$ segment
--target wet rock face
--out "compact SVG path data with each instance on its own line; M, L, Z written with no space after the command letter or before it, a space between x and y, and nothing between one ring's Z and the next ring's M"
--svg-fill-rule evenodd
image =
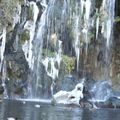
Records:
M108 103L115 108L120 108L120 99L119 99L116 97L111 97L108 99Z
M62 86L61 89L66 91L70 91L70 90L74 89L74 87L76 84L77 83L74 77L72 76L65 76L63 80Z
M7 66L8 75L10 76L10 73L12 75L13 73L13 76L16 76L16 80L18 78L24 79L22 80L27 79L27 75L29 70L29 68L24 56L24 53L19 53L15 52L17 53L9 54L11 56L6 56Z
M26 84L27 79L29 70L29 67L24 55L25 54L21 51L22 52L16 52L10 53L5 56L7 69L7 77L10 79L6 85L10 90L7 91L11 91L12 94L13 92L13 97L14 95L15 94L24 94L23 91L24 93L23 89L27 89L26 85L23 84ZM11 97L11 93L9 96L10 97Z
M26 79L27 77L29 67L28 66L27 62L25 58L24 53L22 49L22 46L19 41L20 39L19 35L20 36L19 32L20 24L16 24L13 32L9 33L6 41L8 42L6 42L5 53L5 58L7 65L8 72L9 71L14 75L12 76L16 76L16 78Z
M114 35L113 46L113 50L112 54L113 52L112 66L112 70L113 74L112 72L112 78L113 88L118 91L120 91L120 86L119 88L120 84L120 80L119 82L120 78L120 33L119 35L120 31L120 21L118 21L114 23ZM115 18L120 17L120 11L119 13L120 9L120 1L118 0L116 0L115 7Z
M36 2L36 0L35 0L28 0L29 2L33 2L31 1Z
M88 109L93 108L93 103L88 100L87 100L83 98L84 99L82 99L79 101L80 107L85 108L90 108Z
M0 83L0 94L3 94L4 90L3 85L2 87L2 83Z
M6 83L6 87L8 95L9 98L13 97L15 94L24 95L24 89L27 89L26 84L27 79L29 71L29 67L27 62L25 58L24 51L23 53L21 42L20 43L21 34L23 30L23 28L22 28L20 23L17 23L14 28L14 30L10 31L11 32L7 31L6 42L5 50L4 55L4 63L3 67L7 66L6 67L6 78L5 78L7 82ZM2 92L2 89L1 90Z
M110 98L103 102L95 102L94 104L99 108L120 108L120 99L116 97L110 97Z

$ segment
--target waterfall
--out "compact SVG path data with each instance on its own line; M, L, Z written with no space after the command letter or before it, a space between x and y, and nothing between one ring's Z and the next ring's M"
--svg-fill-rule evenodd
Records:
M32 80L30 80L29 88L27 89L29 89L29 93L31 97L36 96L37 89L39 85L38 86L39 76L40 78L39 73L39 68L40 64L39 63L41 60L42 49L43 41L44 29L46 21L45 19L46 17L47 6L45 1L44 2L43 0L41 4L46 7L42 14L39 23L37 20L38 16L39 10L35 2L33 5L34 5L34 10L33 8L34 13L34 17L33 26L31 26L30 45L31 45L29 49L29 56L28 61L30 61L30 65L29 65L32 71L33 72L31 76L32 76ZM32 86L31 84L34 79L35 83L32 84L36 84ZM38 44L33 44L31 43L35 42ZM36 31L36 27L38 28L37 30L37 34ZM33 92L34 90L34 94L33 96ZM35 25L37 24L38 26ZM38 24L36 23L38 22Z
M86 52L86 59L83 61L85 62L87 61L88 47L89 41L88 37L89 39L88 31L89 33L90 26L90 22L91 6L91 0L85 0L87 1L81 0L80 2L76 1L75 8L75 13L73 14L72 19L74 18L73 24L74 24L73 26L74 30L73 28L74 36L74 47L76 55L77 63L77 71L79 71L80 57L81 52L81 48L83 45L84 43L86 47L85 46Z
M111 53L111 47L112 41L113 37L112 39L113 34L113 30L114 14L114 10L115 0L111 1L112 0L103 0L102 7L101 5L101 10L104 20L102 23L102 27L101 32L103 35L106 41L105 44L105 48L106 46L105 51L105 63L106 61L105 75L104 75L106 80L109 79L110 68L111 56L110 51Z
M0 38L2 42L1 41L0 52L0 60L1 58L0 65L0 71L1 71L4 57L5 46L6 40L6 28L3 28L3 32L1 36L0 37Z
M33 21L27 21L25 25L24 24L24 29L26 29L30 31L30 38L29 42L27 42L23 45L23 49L25 54L26 59L28 62L30 68L33 69L34 60L32 50L32 46L33 48L32 42L34 38L35 33L36 23L38 15L38 13L39 11L37 6L36 3L32 2L30 3L30 7L33 7Z
M75 39L75 49L77 60L77 71L79 69L79 65L80 51L80 43L79 38L80 34L79 29L79 17L78 16L74 19L76 19L75 22L76 22L75 27L76 25L75 30L76 35L74 36L76 36Z
M0 48L0 61L1 59L0 64L0 71L2 74L2 85L4 89L4 93L3 94L6 99L8 97L6 87L5 81L6 79L6 61L4 59L5 43L6 43L6 29L4 26L3 31L3 32L1 36L0 37L0 38L2 42Z
M72 46L70 46L74 48L76 59L77 68L78 73L79 71L81 60L81 55L83 54L86 56L83 61L83 64L87 64L87 58L89 54L89 47L88 47L90 43L90 34L93 34L91 30L91 28L95 28L96 29L96 33L95 38L98 39L99 35L99 30L100 30L99 26L102 25L102 27L101 32L105 39L106 39L105 48L105 61L109 61L108 54L109 51L111 46L112 34L112 30L114 15L114 1L110 1L108 2L104 0L99 11L96 8L96 13L94 13L98 15L95 21L94 17L90 15L93 14L93 9L94 9L94 4L92 0L86 0L77 1L65 0L61 1L53 0L49 1L43 0L42 2L38 1L42 6L43 7L42 12L40 19L37 19L40 11L38 7L37 8L36 3L32 3L33 7L34 14L34 18L33 23L32 23L28 21L25 26L27 29L27 26L31 26L30 31L29 50L27 59L30 67L32 71L29 79L29 94L33 97L38 97L40 93L41 90L44 89L45 85L46 82L50 82L51 83L50 88L46 88L46 89L50 89L51 93L52 94L53 94L53 90L55 85L56 85L56 80L59 76L59 73L61 68L62 56L64 55L64 51L63 46L65 46L66 40L65 34L63 34L65 29L66 31L66 27L69 23L71 26L71 32L73 35ZM102 12L105 13L105 18L101 24L101 19L103 19L99 14L101 14ZM47 81L42 79L46 79L43 74L45 74L48 76ZM83 48L85 51L85 53L83 53ZM104 79L107 79L108 77L106 74L107 78ZM71 6L74 5L75 7ZM69 40L68 43L66 44L69 44Z
M88 66L92 63L97 62L96 58L93 58L91 63L89 60L93 51L95 54L100 50L98 49L102 50L104 59L100 67L96 65L97 68L103 67L104 69L103 75L105 80L109 79L110 66L111 62L111 51L113 31L114 14L114 10L115 0L102 0L102 4L97 9L96 6L95 0L24 0L24 5L25 3L24 9L18 5L19 13L21 9L23 13L26 6L25 15L21 16L26 18L21 18L22 20L16 15L13 19L13 27L18 23L19 30L16 32L17 36L15 39L19 45L19 37L26 29L30 33L29 39L19 46L21 46L24 53L25 58L28 63L29 67L28 79L26 80L28 84L27 89L28 98L38 98L43 97L47 98L52 96L56 91L60 90L63 82L66 75L73 76L77 79L82 76L86 76L87 72L88 72L95 67ZM2 74L2 85L4 88L4 96L8 97L7 96L5 81L7 74L7 64L4 59L4 55L6 40L6 28L3 28L2 34L0 36L1 43L0 50L0 70ZM96 95L96 99L104 99L103 97L99 98L99 92L101 95L103 87L100 87L107 83L103 83L99 87L99 91ZM32 12L30 16L28 14L28 8L30 8ZM99 83L93 88L93 91L96 91L96 87ZM103 43L98 46L99 41ZM32 18L30 20L27 16ZM81 69L83 74L81 76ZM90 45L94 43L96 45ZM96 47L99 46L99 48Z
M99 16L97 16L96 23L96 40L98 38L99 26ZM97 12L98 12L98 11L97 10Z

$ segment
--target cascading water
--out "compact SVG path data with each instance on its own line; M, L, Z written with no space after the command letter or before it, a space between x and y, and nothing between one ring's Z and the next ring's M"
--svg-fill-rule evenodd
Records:
M109 7L108 12L109 14L107 22L107 36L106 47L107 47L109 52L107 53L106 54L108 55L106 55L109 60L109 54L110 56L111 57L111 55L108 53L111 52L111 45L113 42L112 43L113 35L113 30L114 16L114 11L112 11L116 8L113 6L115 4L115 0L111 1L109 1ZM109 67L108 70L110 67L110 61L109 62ZM110 69L109 71L109 75L107 76L110 76ZM110 59L111 61L111 59L110 57Z
M62 58L63 53L64 55L64 49L63 51L62 46L64 46L64 34L61 36L63 32L66 28L67 23L71 24L72 28L71 27L73 34L73 40L72 40L76 58L77 64L76 70L79 71L79 65L81 61L80 56L82 53L83 55L82 50L85 45L85 52L86 58L85 58L83 63L85 64L87 62L88 50L88 46L90 42L90 38L89 36L91 27L94 27L94 23L95 24L96 32L96 40L99 36L98 35L101 16L97 15L96 22L91 16L92 12L93 12L92 8L94 5L91 0L85 0L87 1L82 0L78 2L79 1L74 1L74 2L70 0L58 1L54 0L47 2L45 0L40 2L44 9L40 19L37 19L38 13L38 9L34 2L33 6L34 4L34 22L32 26L32 28L29 47L30 50L28 59L30 68L31 68L32 72L29 84L29 94L31 94L31 97L39 97L39 92L42 88L43 86L42 73L42 69L46 69L45 70L46 75L52 80L50 80L51 86L50 85L51 94L53 94L53 90L56 83L56 78L58 78L60 70ZM106 56L105 58L107 62L108 58L108 52L110 49L110 42L112 34L112 28L114 16L114 1L111 3L109 0L108 4L104 4L107 2L104 0L101 6L100 11L96 10L96 14L100 14L102 8L107 14L107 21L103 20L101 32L106 40L106 45L105 52ZM108 25L112 26L108 30ZM57 8L58 4L61 9ZM75 5L74 9L72 5L73 4ZM70 42L68 41L67 45ZM106 72L109 68L105 68L107 69ZM107 24L104 23L107 22ZM35 31L36 33L33 32Z
M112 0L103 0L102 7L101 5L100 12L103 14L101 14L104 20L102 22L102 27L101 32L103 35L105 39L105 53L104 51L105 57L105 61L106 67L105 65L105 70L104 74L105 73L104 77L106 80L109 79L110 68L111 56L110 51L111 53L111 47L112 41L113 31L114 15L114 10L115 0L111 1Z
M33 69L34 59L31 57L33 57L32 53L33 55L32 50L32 46L33 48L32 43L32 42L34 38L35 33L36 23L38 15L39 10L36 4L37 3L32 2L31 1L30 6L33 7L33 21L27 21L25 25L24 24L24 29L28 29L30 32L30 38L29 43L27 42L23 45L23 49L25 54L25 56L28 62L30 68Z
M105 46L104 54L105 58L104 57L105 62L104 77L105 80L109 80L110 78L110 72L111 56L111 48L113 32L114 15L114 10L115 0L111 1L112 0L103 0L100 10L100 12L101 16L98 15L96 21L96 39L98 38L99 26L101 21L102 27L101 32L104 38L104 42ZM94 101L104 101L106 100L113 95L110 83L110 81L98 81L93 87L92 91L94 95L93 100Z
M37 16L38 14L36 14L36 11L34 11L34 31L31 31L32 36L31 38L31 42L32 42L34 38L34 42L38 43L34 45L33 45L31 49L35 49L32 51L30 51L31 57L33 59L30 59L32 67L31 71L32 69L34 73L32 73L32 79L34 79L34 83L33 84L35 85L31 85L31 84L33 80L30 80L29 89L29 93L32 98L33 96L36 97L37 92L39 84L38 83L40 77L39 74L39 69L41 58L42 51L43 41L44 30L45 28L46 18L45 20L46 16L47 6L45 1L43 1L42 4L46 7L42 15L41 16L40 20L38 24L37 23ZM35 31L36 24L38 25L37 33L36 34L32 34L36 32ZM34 10L37 10L37 13L38 13L38 9L36 5L34 5ZM35 2L34 4L36 4ZM35 80L34 78L35 76ZM31 44L32 46L32 43Z
M5 98L9 97L8 96L7 94L5 81L6 77L6 61L4 61L4 54L5 50L6 36L6 28L4 28L3 31L2 36L1 34L0 38L2 42L0 48L0 71L2 74L2 85L4 89L4 93L3 93Z
M104 79L109 79L110 59L110 54L112 39L112 33L114 18L114 8L115 0L103 0L102 4L101 4L100 8L95 8L95 2L97 1L91 0L79 0L81 1L75 0L36 0L36 2L31 2L27 1L25 2L26 6L32 8L32 20L25 19L23 30L28 30L30 33L30 38L22 46L26 60L28 63L30 71L28 75L28 93L27 97L30 98L50 97L49 94L54 95L54 89L57 91L61 89L62 80L66 74L71 75L71 74L75 75L79 73L81 69L84 69L85 65L89 62L88 59L90 51L89 45L93 42L92 39L98 40L100 38L104 38L104 48L103 52L104 60L106 65L105 66ZM6 29L3 29L3 33L0 37L2 39L2 43L0 47L0 51L1 55L0 69L3 75L3 87L5 87L4 81L6 74L6 68L2 69L3 61L5 66L6 62L2 59L4 59L4 55L6 35ZM96 95L95 99L104 99L103 97L99 97L99 92L101 95L102 89L102 85L105 86L103 82L100 86L97 84L93 87L93 91L97 90L97 85L99 86L99 91ZM83 75L81 75L85 77L87 72L87 67L86 67ZM81 64L84 66L81 68ZM5 91L5 96L7 96L6 93Z
M0 71L1 71L4 57L5 46L6 38L6 28L4 28L3 31L2 36L1 34L0 38L2 42L1 41L0 52Z

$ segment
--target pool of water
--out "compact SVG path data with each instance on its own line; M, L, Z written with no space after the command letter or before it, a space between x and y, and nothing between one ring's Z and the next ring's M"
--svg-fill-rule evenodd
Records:
M24 102L22 101L8 100L4 100L4 101L0 103L0 120L6 120L11 117L16 118L16 120L120 120L120 110L118 109L86 109L82 109L78 107L69 106L52 106L52 105L48 103L33 102L28 101Z

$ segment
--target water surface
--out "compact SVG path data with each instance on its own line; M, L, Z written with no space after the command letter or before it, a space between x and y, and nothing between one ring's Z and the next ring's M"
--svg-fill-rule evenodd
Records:
M93 110L86 109L82 109L78 107L58 106L53 106L47 103L33 102L29 102L31 101L26 102L11 100L4 100L4 101L0 103L0 120L7 120L7 118L11 117L18 118L15 120L120 120L120 110L118 109L91 109Z

